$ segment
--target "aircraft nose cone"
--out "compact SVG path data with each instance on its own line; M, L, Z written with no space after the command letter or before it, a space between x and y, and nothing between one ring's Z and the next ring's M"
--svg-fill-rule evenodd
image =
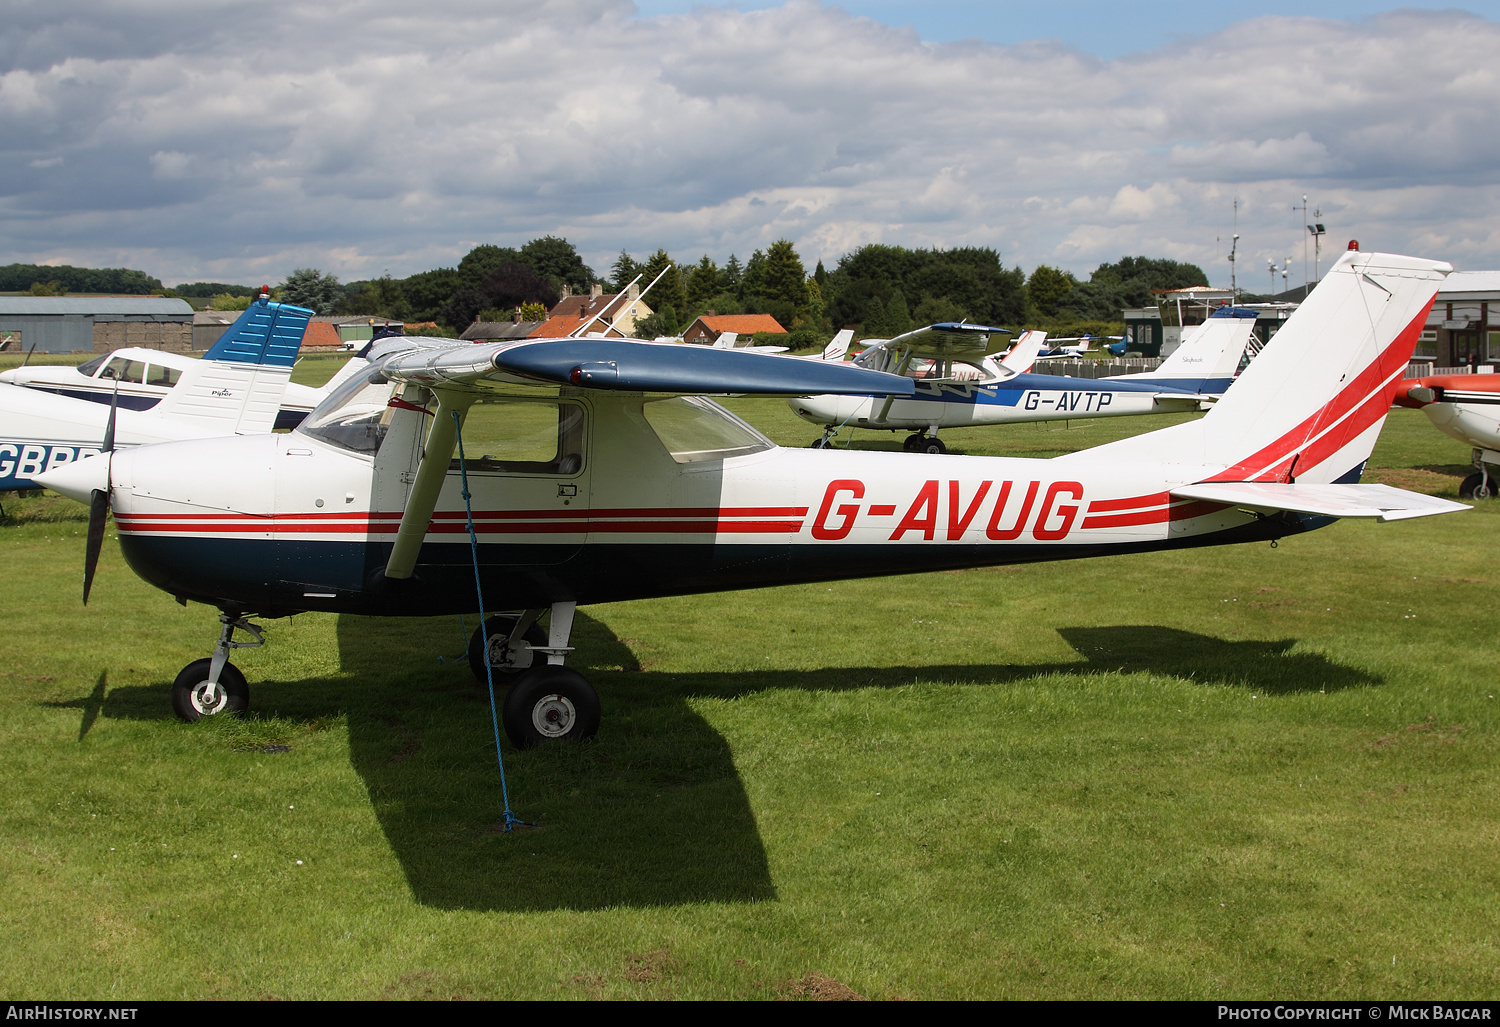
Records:
M15 383L19 382L19 369L13 368L0 372L0 382Z
M34 482L84 504L90 504L92 491L107 491L109 486L109 456L104 454L91 456L81 460L70 462L32 476Z

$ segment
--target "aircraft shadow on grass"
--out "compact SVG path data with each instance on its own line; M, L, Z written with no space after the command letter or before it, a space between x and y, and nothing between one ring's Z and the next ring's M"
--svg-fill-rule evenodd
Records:
M260 681L251 686L256 720L313 726L331 717L347 716L352 762L417 901L437 908L518 911L761 901L776 898L765 849L727 740L690 706L694 696L735 696L771 689L843 690L936 681L999 685L1052 673L1148 672L1275 694L1380 684L1379 678L1312 653L1290 653L1295 641L1230 641L1157 625L1058 629L1084 660L1043 665L961 665L674 674L642 672L629 646L601 622L580 612L575 622L573 662L596 683L605 704L605 727L590 744L519 752L505 744L506 768L516 815L540 823L505 835L488 695L464 665L428 670L412 659L446 637L446 648L460 648L451 620L339 617L337 633L343 676L290 682ZM107 689L103 673L89 696L54 705L82 710L81 741L98 718L170 718L164 686Z

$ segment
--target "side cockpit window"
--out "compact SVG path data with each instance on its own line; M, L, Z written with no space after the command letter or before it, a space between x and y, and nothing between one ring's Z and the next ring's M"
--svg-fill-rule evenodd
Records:
M584 408L576 403L486 396L470 407L462 428L464 456L469 473L499 472L515 474L572 475L581 471L583 464ZM449 471L459 471L457 450Z

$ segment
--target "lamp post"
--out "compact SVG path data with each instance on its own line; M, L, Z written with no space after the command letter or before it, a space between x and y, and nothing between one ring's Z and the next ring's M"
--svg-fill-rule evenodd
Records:
M1320 261L1321 239L1326 232L1324 224L1316 223L1306 226L1314 242L1314 271L1313 284L1317 283L1320 273ZM1314 216L1320 216L1320 210L1314 210Z

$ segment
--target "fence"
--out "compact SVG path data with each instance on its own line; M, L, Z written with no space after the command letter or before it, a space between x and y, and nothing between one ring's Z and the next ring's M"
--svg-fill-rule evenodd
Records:
M1103 360L1072 358L1046 359L1036 361L1032 369L1034 373L1095 379L1117 375L1150 371L1156 369L1162 362L1162 358L1124 358Z

